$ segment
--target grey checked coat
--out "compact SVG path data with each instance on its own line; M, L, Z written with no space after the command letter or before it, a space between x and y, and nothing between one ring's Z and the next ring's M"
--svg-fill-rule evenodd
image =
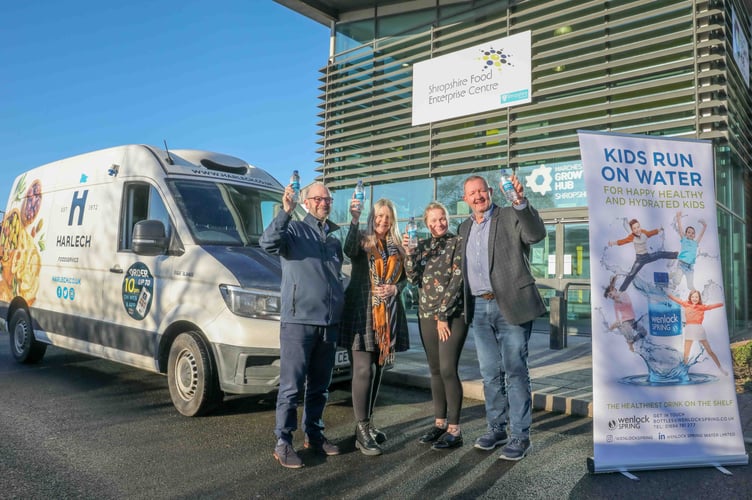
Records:
M511 324L521 324L533 320L547 311L536 285L529 265L530 245L540 241L546 237L546 228L538 213L528 202L527 207L519 210L510 206L503 208L493 205L491 216L489 238L489 261L490 279L497 303L502 314ZM474 301L466 278L464 287L465 313L468 324L472 321ZM463 239L462 250L466 268L465 254L469 234L473 221L468 218L458 227L458 233Z

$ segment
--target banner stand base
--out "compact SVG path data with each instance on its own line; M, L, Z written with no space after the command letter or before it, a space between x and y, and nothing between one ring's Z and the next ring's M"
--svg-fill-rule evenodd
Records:
M719 457L709 462L703 457L693 460L685 460L684 462L662 461L657 461L653 463L634 463L627 466L613 464L609 466L602 463L598 466L596 466L594 457L589 457L585 460L589 474L608 473L619 472L630 479L639 481L639 478L630 472L630 470L659 470L704 467L713 467L725 475L733 476L733 473L724 466L733 465L749 465L749 457L746 453L741 455L734 455L722 456L723 460L718 460Z

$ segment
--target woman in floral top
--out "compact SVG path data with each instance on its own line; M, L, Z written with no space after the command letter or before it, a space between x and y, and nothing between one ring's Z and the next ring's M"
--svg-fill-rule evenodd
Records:
M463 287L460 237L448 232L448 214L445 206L437 202L431 202L424 211L424 221L431 234L430 238L419 241L417 248L409 248L407 235L403 235L403 246L407 249L406 270L409 281L420 288L419 312L419 328L431 375L431 387L435 420L434 426L419 441L426 444L431 443L433 449L446 449L461 446L463 442L459 424L463 392L458 373L458 362L468 331L463 312Z

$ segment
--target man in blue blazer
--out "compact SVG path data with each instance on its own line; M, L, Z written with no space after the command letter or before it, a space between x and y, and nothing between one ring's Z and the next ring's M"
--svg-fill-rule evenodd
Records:
M529 339L534 319L547 311L536 286L529 264L530 245L545 239L546 230L542 219L524 196L522 187L515 175L512 180L519 199L503 209L492 202L493 190L483 177L472 175L464 181L464 200L472 211L472 216L460 224L458 232L463 240L464 303L466 319L472 326L483 383L487 425L487 432L476 440L475 447L484 450L492 450L499 445L505 445L499 458L509 460L520 460L531 450L530 429L532 421L532 398L527 360Z

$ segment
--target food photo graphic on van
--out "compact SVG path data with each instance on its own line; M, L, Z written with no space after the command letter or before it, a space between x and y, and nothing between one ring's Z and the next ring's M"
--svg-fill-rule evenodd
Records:
M10 198L0 233L0 265L2 265L2 280L0 284L0 300L7 302L11 297L21 295L29 304L34 302L39 285L39 271L41 263L40 250L44 248L44 239L40 233L43 226L42 219L37 220L41 199L41 183L35 179L27 189L26 176L21 176L16 184L16 188Z
M145 145L126 145L88 153L34 168L17 177L11 189L0 231L0 327L9 333L11 352L18 363L42 362L47 346L51 345L166 375L171 400L181 415L194 416L208 413L220 404L224 394L264 394L277 390L279 379L279 333L281 270L279 258L260 250L258 238L282 206L283 186L267 172L235 157L201 150L167 150ZM347 352L338 353L333 381L350 378L350 367ZM299 208L294 217L306 215Z

